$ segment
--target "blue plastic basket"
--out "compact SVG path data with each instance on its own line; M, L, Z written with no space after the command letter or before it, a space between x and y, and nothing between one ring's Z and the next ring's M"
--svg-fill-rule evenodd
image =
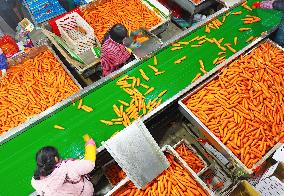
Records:
M57 0L26 0L24 1L27 8L30 12L32 16L37 24L47 21L53 18L66 12L66 10L61 6Z

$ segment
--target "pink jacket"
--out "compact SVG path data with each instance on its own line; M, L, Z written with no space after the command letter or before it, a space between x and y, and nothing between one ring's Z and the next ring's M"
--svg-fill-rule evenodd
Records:
M48 176L42 179L38 180L32 179L31 183L34 188L39 195L43 196L80 196L92 196L94 191L92 183L82 176L89 173L95 168L95 163L91 161L87 160L67 160L61 162L55 170Z
M114 41L110 38L109 38L102 44L101 51L101 65L103 73L102 72L103 76L106 76L119 68L121 68L117 66L121 66L130 58L131 54L130 54L125 46Z

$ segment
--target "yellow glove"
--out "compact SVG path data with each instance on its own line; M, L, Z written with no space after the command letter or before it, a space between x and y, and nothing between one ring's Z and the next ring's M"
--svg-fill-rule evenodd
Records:
M130 53L132 53L132 49L128 48L127 47L127 51Z
M97 161L96 160L96 145L93 139L87 134L83 136L84 141L86 142L85 147L85 158L83 159L88 160L89 160L93 162Z

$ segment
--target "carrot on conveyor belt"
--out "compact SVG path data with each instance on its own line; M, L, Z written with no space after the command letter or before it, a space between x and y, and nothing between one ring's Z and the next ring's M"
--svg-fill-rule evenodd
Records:
M167 91L168 90L165 90L161 92L158 96L159 98L163 96Z
M202 73L204 74L208 73L207 72L205 69L203 61L200 59L199 61L200 67L200 71L204 72Z
M149 81L149 78L142 69L139 69L139 71L144 80Z
M234 37L234 44L237 45L237 43L238 37Z
M141 86L147 89L149 89L149 86L144 84L141 84Z
M242 11L238 11L238 12L231 13L234 15L238 15L242 14Z
M125 172L121 169L117 163L110 163L112 164L108 165L105 171L105 174L107 178L108 178L112 185L116 185L117 184L126 177L126 176Z
M81 109L87 112L92 112L93 110L91 107L84 105L80 108L83 108Z
M179 64L180 63L188 57L184 56L174 62L174 64Z
M222 22L217 18L213 20L205 26L205 31L206 33L210 33L210 28L215 29L219 29L225 21L226 17L227 16L223 16Z
M193 82L194 82L201 77L201 73L198 73L192 81Z
M283 81L284 69L283 65L284 61L284 54L282 50L267 42L264 42L248 54L231 63L228 67L221 72L218 78L212 81L199 91L191 96L187 100L185 104L208 128L217 137L249 168L250 168L264 156L284 135L283 127L284 123L283 96L284 80Z
M203 37L195 36L197 37L195 37L189 41L187 42L189 43L193 42L197 40L201 40L199 39Z
M149 65L147 66L150 68L155 72L159 72L159 71L156 67Z
M175 43L171 45L175 47L180 47L182 45L179 43Z
M170 195L185 196L205 196L207 195L204 190L192 176L189 172L188 172L177 162L173 156L166 152L166 156L170 163L170 167L157 177L148 185L143 189L137 189L132 182L129 182L117 190L112 196L131 196L135 195L136 196L153 195L157 196L161 195L161 196L165 195L166 196Z
M153 57L154 61L153 63L156 67L157 63L157 57L155 56Z
M101 122L107 125L112 126L114 123L112 121L100 120Z
M201 40L206 38L206 35L199 37L198 35L197 40Z
M156 72L155 75L156 76L160 75L166 72L164 71L159 71L161 72Z
M236 53L236 50L232 48L230 43L225 43L227 44L223 44L226 46L227 46L227 47L231 52Z
M190 149L183 143L179 145L175 148L176 151L181 157L195 173L197 173L201 171L205 166L205 165L201 159Z
M202 46L199 44L197 45L191 45L192 48L196 48Z
M261 21L262 20L258 17L250 15L245 15L247 16L243 19L242 19L244 22L244 24L250 24Z
M222 18L222 23L224 23L226 19L226 15L225 14Z
M171 48L171 51L181 50L183 47L173 47L175 48Z
M248 10L251 11L252 11L252 8L245 4L244 3L243 7Z
M222 39L218 40L218 43L221 44L223 42L224 38L220 38Z
M220 56L222 57L217 57L217 58L213 60L213 64L217 64L215 65L222 63L224 60L225 62L226 57L225 59L225 56Z
M215 42L211 39L207 38L205 38L208 42L213 43Z
M151 87L151 88L147 90L147 92L143 95L146 95L150 93L154 90L154 87Z
M81 99L80 98L79 103L77 107L77 109L81 109L82 108L83 100Z
M151 10L144 4L139 0L130 0L126 2L119 0L110 0L103 3L91 3L83 12L82 16L91 26L94 30L96 36L101 43L104 36L110 28L114 25L119 23L124 25L129 31L133 32L142 27L149 30L153 27L159 24L161 20L155 13L155 12Z
M118 118L113 119L109 121L101 120L101 122L105 124L110 126L115 125L122 125L126 127L130 125L132 121L136 120L142 116L152 111L153 109L158 107L162 102L162 96L168 91L166 90L162 91L158 96L152 100L148 100L146 103L145 96L153 92L155 88L141 83L140 78L132 77L126 75L118 80L115 84L124 90L130 97L132 101L127 102L120 100L117 101L121 104L119 107L117 105L113 105L113 110ZM149 79L146 75L144 71L141 68L140 71L141 77L146 76L149 81ZM141 93L138 89L140 86L147 90L145 93ZM155 71L159 70L155 66L148 65L148 67ZM160 75L166 71L156 72L155 75Z
M249 42L253 40L254 38L254 36L250 36L246 41L247 42Z
M208 40L201 40L203 41L199 41L198 44L199 45L201 45L207 41Z
M251 28L239 28L239 31L244 31L251 30Z
M65 130L65 128L61 126L57 125L54 125L54 128L57 129L61 130Z
M201 68L204 69L205 69L203 61L200 59L199 62Z
M205 27L205 31L206 33L210 33L210 28L207 24Z
M220 45L220 43L215 39L217 38L212 38L213 43L215 43L222 51L226 51L226 48Z
M188 45L190 43L188 42L177 42L181 45Z
M7 77L0 79L0 109L1 113L0 128L0 134L6 132L24 122L31 116L38 114L66 98L72 95L79 90L79 89L69 76L51 51L47 50L40 53L34 57L24 61L23 63L12 66L7 70Z

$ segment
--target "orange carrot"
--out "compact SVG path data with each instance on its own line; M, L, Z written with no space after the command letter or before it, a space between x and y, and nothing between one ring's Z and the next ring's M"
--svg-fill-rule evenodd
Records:
M280 109L283 102L283 93L280 89L284 89L284 80L277 76L281 73L283 75L284 68L278 65L279 62L284 63L284 53L279 49L268 42L264 42L245 56L240 58L233 62L225 69L220 73L219 77L209 83L203 88L186 100L185 104L215 135L221 141L249 168L263 157L265 153L273 147L280 139L279 134L283 133L280 128L282 123L282 119L284 120L283 109Z
M130 0L126 5L123 1L117 0L113 0L102 3L95 2L88 5L83 11L83 18L91 25L94 30L95 34L101 43L104 36L109 29L115 24L120 23L124 25L129 31L133 32L138 29L142 27L148 29L148 30L160 23L161 19L156 15L154 11L150 10L146 5L142 3L138 0Z
M197 173L201 171L204 167L205 166L203 162L199 158L196 154L194 154L185 144L181 144L177 146L176 149L175 149L185 162Z
M115 185L125 178L126 176L125 172L119 167L117 163L113 163L107 167L105 172L106 176L110 181L112 185Z
M52 53L50 50L44 50L46 51L41 51L36 55L27 59L23 62L10 67L7 72L7 77L0 79L0 110L3 115L2 120L0 123L0 135L5 132L26 121L29 117L39 113L77 92L79 89L62 67L60 63Z
M170 167L157 177L144 189L140 190L134 187L134 184L131 182L129 182L114 193L113 196L120 195L145 195L168 196L170 195L185 196L189 195L189 191L194 195L207 195L203 189L194 179L180 164L175 161L173 156L167 153L166 154L167 159L170 163Z

